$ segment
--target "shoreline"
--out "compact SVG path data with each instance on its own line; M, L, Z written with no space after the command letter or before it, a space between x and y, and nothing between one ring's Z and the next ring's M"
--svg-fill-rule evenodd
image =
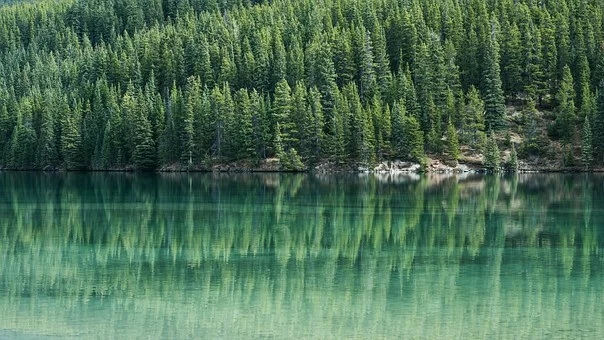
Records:
M581 167L553 167L545 165L534 165L522 162L518 169L512 170L503 167L496 171L491 171L480 165L469 163L459 163L455 166L447 165L444 161L437 159L430 159L428 164L422 167L421 163L396 160L379 162L372 166L356 163L345 164L332 162L322 162L310 168L295 170L282 169L275 159L262 160L258 165L254 166L247 162L240 162L217 164L210 167L201 165L193 167L185 167L175 164L152 170L141 171L131 167L108 169L93 169L41 168L18 168L0 167L0 171L17 172L43 172L47 173L76 172L135 173L259 173L317 173L321 174L332 173L346 173L350 174L359 173L388 174L461 174L470 173L479 174L502 173L604 173L604 168L595 168L585 169Z

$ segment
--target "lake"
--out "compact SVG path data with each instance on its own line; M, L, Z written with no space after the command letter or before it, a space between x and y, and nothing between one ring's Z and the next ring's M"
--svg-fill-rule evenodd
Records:
M604 338L604 175L524 174L513 176L464 174L456 176L428 175L197 174L56 173L0 172L0 338L34 339L77 338L340 339L495 339L549 339Z

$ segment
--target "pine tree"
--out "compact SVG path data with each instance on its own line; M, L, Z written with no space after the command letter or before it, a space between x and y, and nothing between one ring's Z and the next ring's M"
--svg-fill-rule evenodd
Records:
M287 79L289 84L295 84L299 81L303 81L305 72L304 59L304 52L302 49L301 44L298 37L295 37L289 48L287 52L287 65L286 69L287 75Z
M574 102L575 94L573 84L573 79L569 67L565 65L563 72L562 80L556 97L558 104L556 111L556 120L554 128L554 136L562 139L567 144L571 143L575 132L576 112Z
M538 117L537 110L535 106L535 102L530 98L522 111L522 123L523 131L525 138L522 148L523 153L530 155L537 155L541 153L541 145L540 133L538 130Z
M491 23L490 33L486 45L485 68L483 76L483 83L485 110L485 125L490 129L502 129L505 124L504 119L505 115L504 98L500 76L499 57L499 47L497 39L496 20Z
M556 43L556 28L548 11L544 8L542 18L541 34L542 44L541 42L544 71L544 76L546 80L548 94L551 95L555 93L557 82L557 65L558 53Z
M241 89L236 92L234 97L235 107L235 117L234 122L236 126L235 130L239 132L236 135L237 141L234 146L236 153L236 158L254 158L255 156L253 130L253 113L252 102L250 101L250 97L246 89Z
M455 128L450 119L449 120L447 128L446 141L446 152L450 160L456 165L460 155L459 143L456 129Z
M311 164L316 161L321 157L324 138L324 120L323 109L321 103L321 96L317 88L311 88L309 91L308 102L309 100L309 113L311 116L310 123L304 130L307 135L305 138L308 153L306 157L310 158Z
M278 29L273 30L272 49L271 75L272 79L272 87L274 88L279 81L286 78L287 72L287 56L283 42L281 36L281 31L282 30Z
M154 170L156 168L157 162L156 148L155 143L152 138L152 132L151 125L144 112L139 110L135 119L135 125L133 142L134 142L133 160L134 166L137 170L142 171Z
M419 122L414 117L410 116L404 116L404 134L403 139L404 141L402 150L404 154L408 155L410 159L423 163L423 160L425 156L424 147L424 141Z
M404 140L403 135L405 128L404 124L405 120L406 111L403 100L399 100L393 104L391 112L392 133L391 134L391 143L393 150L393 156L398 158L405 157L403 146Z
M7 105L3 104L0 108L0 164L5 166L8 162L8 160L10 141L10 137L13 127L11 121L11 117L8 113Z
M267 158L269 150L273 145L274 140L270 130L272 118L272 110L270 104L270 100L265 99L254 90L251 94L252 109L254 113L252 118L253 124L253 133L254 137L256 154L257 154L259 158Z
M280 126L280 133L284 149L288 150L297 146L297 128L292 118L292 105L291 90L286 80L282 79L276 84L275 90L273 108L272 106L273 114L273 121L276 126L277 122Z
M584 168L584 169L588 170L593 160L592 135L592 132L589 120L589 116L585 116L583 125L582 134L581 157L581 162Z
M185 91L186 102L185 103L183 120L182 125L182 129L180 133L181 152L180 159L181 164L190 167L193 163L193 157L195 148L198 147L195 143L195 132L194 128L195 124L196 111L199 111L201 106L201 87L199 79L191 77L188 80L187 87Z
M308 94L305 85L301 82L297 82L292 92L291 103L291 109L289 118L295 127L294 129L295 133L294 138L295 144L291 146L302 154L305 153L301 147L305 143L304 139L307 137L304 132L310 128L306 124L312 124L307 98Z
M365 163L370 164L374 159L374 149L375 145L373 128L370 113L362 107L361 100L355 83L350 83L343 90L343 94L347 104L349 116L348 121L348 129L349 133L345 135L348 148L348 153L355 159Z
M54 103L49 101L41 111L40 125L37 144L38 148L37 155L37 167L42 169L48 166L55 166L57 161L57 154L56 141L54 131L54 115L52 111L54 109Z
M354 55L357 56L356 65L358 72L356 79L357 81L359 94L362 103L368 103L378 91L377 80L375 70L373 48L373 44L370 33L361 27L356 30L354 36L354 43L353 47Z
M385 33L378 20L374 28L371 36L373 40L374 52L374 64L376 79L380 94L381 97L384 98L392 81L392 76L389 59L387 53Z
M580 110L580 118L582 118L593 113L594 106L593 97L590 87L590 74L591 74L587 58L584 54L583 56L579 57L578 74L577 80L575 83L576 102L579 106Z
M372 121L372 126L374 130L375 146L378 158L381 159L387 158L391 151L390 138L392 126L391 125L391 113L388 105L386 103L386 107L382 107L381 101L376 93L371 103L366 109L370 113Z
M592 130L592 141L596 164L604 164L604 79L600 81L597 93L596 110L593 123Z
M63 117L62 126L62 139L61 152L64 158L66 169L80 169L84 166L80 152L81 144L81 136L78 127L79 110L75 109L72 115L68 114Z
M491 131L490 136L487 141L486 146L484 157L484 165L487 170L495 172L499 171L500 161L500 154L498 146L496 141L495 136L493 131Z
M506 93L510 95L516 94L522 87L521 82L522 65L521 60L521 49L520 32L515 23L510 24L506 22L503 27L503 31L507 33L502 36L502 48L501 63L503 71L502 74L502 86Z

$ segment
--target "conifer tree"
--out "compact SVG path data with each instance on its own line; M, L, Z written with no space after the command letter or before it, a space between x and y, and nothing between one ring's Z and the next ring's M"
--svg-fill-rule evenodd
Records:
M583 124L582 133L581 156L581 162L584 168L584 169L588 169L593 161L592 135L592 132L589 120L589 116L585 116Z
M500 77L499 56L499 45L497 39L497 24L495 19L491 24L489 36L486 45L485 68L483 76L484 85L485 121L485 125L491 129L502 129L505 124L504 120L505 112L503 91Z
M196 112L200 111L201 103L201 91L199 79L192 77L188 79L187 87L185 91L186 102L185 103L181 134L180 138L181 146L182 144L180 159L181 164L190 167L193 163L195 148L198 147L195 143L195 129L194 131Z
M309 110L307 110L310 115L309 124L304 130L306 133L304 140L307 147L307 152L306 157L310 158L311 163L316 161L321 157L324 138L324 122L323 109L321 103L321 99L319 91L315 88L310 88L308 99L309 103Z
M133 161L134 165L137 170L144 171L152 170L156 168L157 157L155 144L152 138L152 134L151 125L148 120L145 113L139 110L135 119L135 125L133 143L134 141Z
M507 33L502 36L502 47L501 62L503 73L502 82L502 86L506 93L513 95L517 93L522 88L521 81L522 68L521 55L521 49L520 32L516 24L505 22L502 28Z
M500 159L500 154L498 146L493 132L492 130L486 144L486 148L484 156L484 165L487 170L495 172L499 171Z
M254 158L255 156L253 130L253 109L251 100L247 90L243 88L236 92L234 97L235 107L235 115L234 122L236 126L235 130L237 131L236 135L237 141L233 148L236 150L235 158Z
M556 110L555 135L561 138L567 144L571 142L575 132L576 111L574 102L575 94L573 84L573 80L570 69L567 64L564 68L562 78L558 92L555 99L558 101L558 106Z
M412 116L404 116L404 134L403 139L404 141L402 150L404 154L408 155L410 159L423 163L423 160L425 156L424 149L424 141L419 122Z
M40 124L37 143L38 148L37 153L37 161L36 163L39 168L44 168L48 166L55 166L57 161L57 151L54 130L54 113L50 110L56 110L54 107L54 102L47 102L44 108L41 109Z
M297 144L297 128L292 118L292 105L291 90L286 80L282 78L276 85L275 90L273 108L272 106L274 124L279 124L282 143L285 150L289 150L289 148L295 148Z
M81 138L78 126L79 111L76 107L72 115L67 114L63 117L63 121L61 122L63 135L61 148L61 152L64 158L66 169L79 169L83 166L80 152L81 142Z
M391 143L393 150L393 156L399 158L406 156L403 149L404 145L403 133L405 130L405 121L406 111L403 100L399 100L393 104L391 115L392 130L391 139Z
M447 128L446 141L446 152L450 160L456 165L460 156L459 143L456 129L455 128L450 119L449 120Z
M523 153L536 155L541 153L540 142L538 127L538 119L537 110L535 106L535 102L530 98L522 112L522 126L525 139L522 147Z
M596 111L595 114L592 129L592 137L593 151L595 156L595 160L596 164L604 164L604 80L602 80L599 85L597 93Z

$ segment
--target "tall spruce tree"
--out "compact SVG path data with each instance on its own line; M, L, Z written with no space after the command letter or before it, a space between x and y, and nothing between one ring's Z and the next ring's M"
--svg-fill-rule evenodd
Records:
M564 68L562 78L556 98L558 102L558 106L556 110L555 135L560 138L567 144L572 142L575 132L576 111L574 102L575 94L573 84L573 80L570 69L567 64Z
M591 127L589 120L589 116L585 116L583 124L582 133L581 156L581 162L584 168L585 169L589 169L593 161L592 135Z
M446 140L446 145L445 149L449 159L456 165L460 155L459 143L458 138L457 131L449 118L447 129Z
M592 130L592 139L593 149L595 157L595 162L598 164L604 164L604 79L600 81L597 93L597 97L596 110L593 123Z
M485 54L485 67L483 75L483 94L485 106L485 124L487 128L496 130L504 128L505 124L504 118L505 114L504 98L500 76L499 57L499 50L497 26L496 18L491 23L489 36L485 44L486 49Z
M492 130L487 141L486 146L484 157L484 167L490 171L496 172L499 171L500 161L500 152L496 141L494 132Z

